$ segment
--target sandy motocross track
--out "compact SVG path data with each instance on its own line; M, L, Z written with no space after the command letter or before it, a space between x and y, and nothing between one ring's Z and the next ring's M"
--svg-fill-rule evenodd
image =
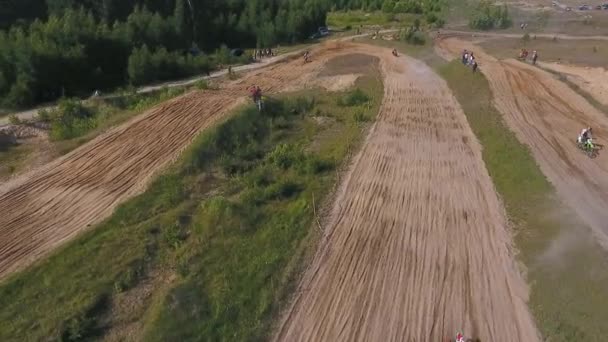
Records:
M604 144L608 141L608 117L596 109L581 96L548 73L530 65L513 60L500 61L486 54L481 48L455 38L448 38L440 42L441 47L456 56L465 48L472 50L480 63L480 69L487 77L494 95L496 107L503 115L508 126L514 131L521 142L529 146L542 171L555 187L560 198L577 212L583 221L592 228L600 243L608 250L608 169L607 150L600 151L598 158L590 159L576 147L575 140L581 129L590 125L594 131L593 136L597 143Z
M326 234L326 241L319 249L298 290L292 307L287 311L274 340L287 341L444 341L460 330L484 341L539 341L539 336L532 318L526 306L527 288L513 259L510 234L504 212L481 158L481 148L469 127L461 108L449 91L447 84L422 63L406 57L394 58L386 51L379 55L385 80L385 97L378 120L353 166L335 202ZM377 54L376 49L362 49L361 53Z

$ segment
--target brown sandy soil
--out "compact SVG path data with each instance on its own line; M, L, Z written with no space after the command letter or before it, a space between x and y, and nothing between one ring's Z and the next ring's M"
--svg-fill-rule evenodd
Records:
M582 219L594 230L596 236L603 246L608 248L608 160L601 150L598 158L590 159L577 149L575 139L583 127L590 126L594 128L594 137L599 144L605 144L608 139L608 117L597 110L581 96L548 73L530 65L513 60L500 61L484 53L480 48L453 38L441 41L441 47L456 55L464 48L472 49L480 63L480 70L487 76L494 95L497 108L504 116L506 122L516 134L519 140L529 146L542 171L555 187L560 197L577 212Z
M560 73L566 76L568 80L575 84L583 90L588 93L599 102L608 106L608 70L601 68L579 67L581 66L568 65L553 63L544 63L540 62L539 65L543 67Z
M570 39L560 39L558 35L557 42L550 38L540 37L534 38L534 34L531 34L531 40L524 42L521 37L515 38L508 38L497 36L493 36L479 37L480 40L485 38L485 40L479 44L485 51L494 56L500 58L514 58L519 55L522 48L526 48L530 51L536 50L539 52L540 60L544 62L554 62L562 64L569 64L582 67L608 67L608 44L604 41L599 40L583 39L574 40Z
M481 147L469 127L464 114L445 83L424 64L407 57L394 58L388 49L362 48L361 52L378 55L385 80L385 95L379 118L356 160L336 199L323 243L306 273L291 306L280 325L274 339L284 341L443 341L461 330L484 341L539 341L539 336L526 305L527 289L514 261L510 233L503 210L481 158Z
M0 185L0 271L0 280L13 272L33 263L90 226L109 216L118 204L143 191L155 173L172 162L179 154L200 132L226 116L228 112L246 101L247 88L254 84L260 85L265 92L272 93L306 86L321 67L327 55L339 48L338 44L324 47L312 52L313 62L304 65L301 59L286 60L248 74L242 78L229 83L217 91L195 91L160 105L118 127L107 132L74 151L46 165Z

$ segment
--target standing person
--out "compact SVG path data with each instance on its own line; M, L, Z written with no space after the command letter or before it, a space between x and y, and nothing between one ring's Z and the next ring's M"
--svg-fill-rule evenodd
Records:
M474 74L477 71L478 65L475 59L473 59L472 64L472 70Z
M535 65L538 58L538 55L536 50L534 51L533 52L532 61L534 65Z
M258 85L255 90L256 104L257 106L259 111L261 112L263 108L262 93L261 89Z
M466 65L468 61L469 57L469 54L467 50L465 48L462 60L463 65Z
M249 88L249 92L253 102L256 103L257 103L257 89L255 85L253 85Z

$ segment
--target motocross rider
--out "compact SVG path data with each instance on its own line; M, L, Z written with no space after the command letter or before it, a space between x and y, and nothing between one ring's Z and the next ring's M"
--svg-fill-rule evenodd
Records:
M578 138L578 142L581 144L583 144L587 143L588 140L592 139L592 129L591 127L587 127L582 130Z

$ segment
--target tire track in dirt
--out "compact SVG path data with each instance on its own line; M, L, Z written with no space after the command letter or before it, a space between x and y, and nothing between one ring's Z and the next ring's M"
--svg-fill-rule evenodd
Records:
M601 151L599 157L591 160L576 147L575 139L583 127L591 126L594 130L594 137L598 143L605 144L608 140L608 117L590 104L581 96L550 74L533 66L513 60L500 61L484 53L482 49L457 39L451 38L441 42L442 48L457 54L462 48L472 49L480 62L480 68L487 78L494 95L496 107L503 115L506 122L521 142L529 146L542 171L555 187L560 198L577 212L581 219L592 228L599 242L608 250L608 170L608 158L604 155L605 151Z
M344 183L334 205L325 240L305 274L293 302L276 332L275 340L286 341L443 341L460 330L486 341L539 341L539 336L526 305L527 288L514 261L511 238L504 212L481 158L481 147L474 136L459 105L449 91L447 84L422 63L406 57L394 58L387 50L380 56L385 82L385 95L378 119Z
M260 85L267 94L300 88L310 83L327 58L341 49L340 43L329 43L313 50L313 62L304 65L300 59L285 60L247 74L237 80L228 83L216 91L195 91L159 105L140 116L111 130L65 156L0 186L0 272L0 280L43 257L90 226L109 216L117 205L129 198L142 192L154 175L175 160L197 135L200 131L213 125L246 100L247 88L253 84Z

